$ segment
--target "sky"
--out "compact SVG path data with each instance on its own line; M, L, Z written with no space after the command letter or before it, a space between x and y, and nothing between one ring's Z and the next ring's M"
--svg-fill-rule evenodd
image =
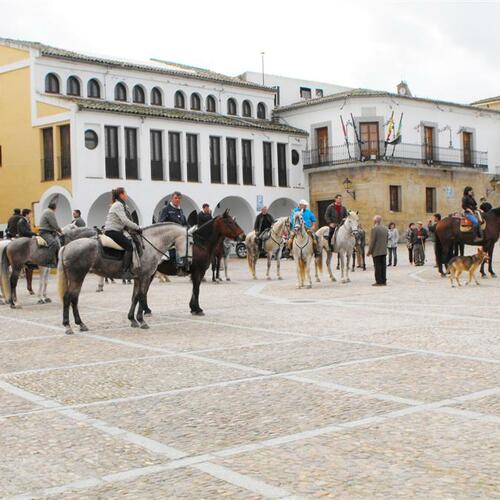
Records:
M37 41L65 49L130 59L147 60L153 57L211 69L230 75L261 70L261 52L265 51L265 70L269 73L349 86L394 91L399 80L407 81L414 95L465 103L500 94L500 1L450 1L446 0L420 1L351 0L347 1L217 0L132 0L80 0L0 0L0 37Z

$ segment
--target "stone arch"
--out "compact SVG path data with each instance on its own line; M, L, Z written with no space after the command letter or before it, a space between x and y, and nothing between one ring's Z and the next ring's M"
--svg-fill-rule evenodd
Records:
M91 227L96 226L100 228L103 226L111 203L111 192L104 192L92 204L88 212L86 221L88 226ZM127 205L132 216L132 220L141 226L143 223L142 217L136 203L129 197L127 201Z
M193 199L186 195L182 194L181 208L183 211L191 226L195 224L191 224L194 218L193 213L197 216L199 209L198 205ZM159 201L154 210L153 215L155 222L157 222L161 211L165 204L165 202L169 202L172 192Z
M230 214L234 217L242 229L247 233L253 229L256 213L246 199L238 196L229 196L222 199L216 206L213 212L214 216L222 214L226 209L230 209Z
M282 217L290 215L292 209L297 206L297 202L289 198L278 198L272 202L269 206L269 213L275 218Z
M38 223L41 213L47 208L50 203L54 202L57 204L56 217L60 227L62 227L72 222L72 196L70 192L59 186L54 186L47 190L42 196L38 205L38 209L35 210L35 222Z

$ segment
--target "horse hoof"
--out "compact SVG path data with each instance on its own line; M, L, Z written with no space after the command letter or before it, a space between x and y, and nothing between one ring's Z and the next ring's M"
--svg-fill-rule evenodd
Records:
M231 281L230 278L226 278L226 281Z
M28 290L30 296L31 295L35 295L35 292L32 290Z
M44 299L40 298L37 302L37 304L43 304L45 303Z
M257 280L257 277L255 276L253 276L253 280Z
M278 275L278 280L283 280L283 277L279 276Z
M10 308L13 309L21 309L23 308L19 305L15 304L10 304Z
M269 281L272 279L269 275L266 279Z
M50 303L53 301L49 298L47 296L44 300L45 303Z
M318 283L321 281L319 280L321 279L317 278L314 280Z
M308 289L312 289L312 284L310 284L305 287Z
M85 332L89 331L88 327L84 324L82 322L80 325L80 330L81 332Z
M495 273L491 273L491 278L497 278L497 275Z
M149 312L145 312L144 315L146 317L152 317L152 313L150 310Z
M104 292L103 291L103 289L98 288L97 290L96 288L96 293Z
M350 278L346 279L346 281L344 282L349 283L352 281L349 279Z
M67 327L65 331L65 334L68 335L73 335L74 333L72 329L70 328L72 327Z
M142 324L141 322L140 328L143 329L148 329L150 328L148 324L144 322Z
M131 325L129 325L133 328L137 328L139 327L139 323L138 322L134 320L135 321L131 321Z
M203 316L206 314L201 310L197 311L191 311L191 314L195 316Z

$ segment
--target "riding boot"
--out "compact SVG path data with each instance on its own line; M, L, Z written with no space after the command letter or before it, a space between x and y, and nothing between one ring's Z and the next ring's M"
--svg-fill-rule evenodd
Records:
M476 235L474 241L475 243L483 241L484 237L484 232L480 225L479 224L476 228Z
M132 263L133 252L131 251L125 251L122 262L122 274L127 274L125 273L130 272L130 268Z

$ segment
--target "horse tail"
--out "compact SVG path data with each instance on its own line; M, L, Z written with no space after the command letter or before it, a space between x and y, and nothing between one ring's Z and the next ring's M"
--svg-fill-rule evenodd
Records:
M63 246L59 252L59 259L57 271L58 285L58 292L60 297L63 302L64 296L67 291L68 287L68 280L63 261L63 255L65 248Z
M0 287L5 300L8 303L11 299L11 285L10 281L9 270L10 264L8 259L6 246L0 248Z

